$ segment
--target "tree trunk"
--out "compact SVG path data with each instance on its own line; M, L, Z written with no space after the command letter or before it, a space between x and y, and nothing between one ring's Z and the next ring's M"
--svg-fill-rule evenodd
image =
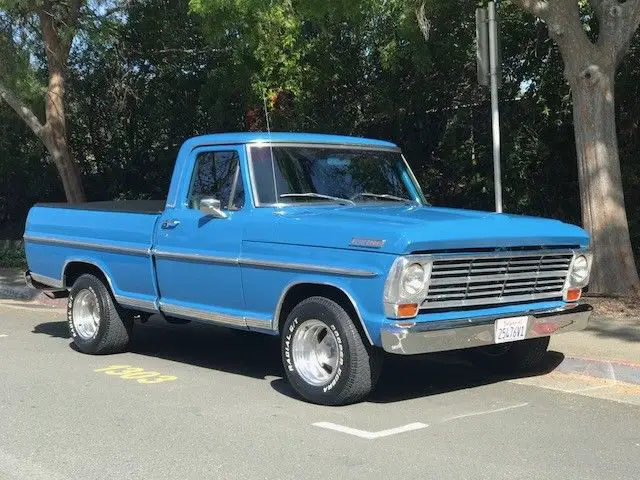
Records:
M574 122L578 161L583 224L590 234L594 256L594 264L589 288L591 293L628 296L640 294L640 283L631 246L628 223L626 214L616 132L614 92L615 68L592 65L569 80L572 89Z
M66 198L69 203L83 203L86 199L81 180L81 175L78 167L74 159L70 150L65 143L59 147L53 147L48 149L54 159L55 164L64 188ZM46 139L45 144L51 143L55 145L55 140L51 139Z
M67 141L67 131L64 101L64 77L62 71L50 62L49 71L49 82L46 107L46 122L43 133L43 140L54 161L60 176L68 203L74 203L85 202L85 196L81 181L81 174Z
M71 151L67 138L68 134L65 112L65 77L66 65L71 44L70 39L62 40L59 35L53 18L50 12L42 10L39 14L45 50L47 56L49 77L46 102L46 121L42 133L42 140L52 156L62 181L68 203L77 203L85 201L85 195L82 185L80 171ZM80 4L76 2L75 11L71 17L75 23Z

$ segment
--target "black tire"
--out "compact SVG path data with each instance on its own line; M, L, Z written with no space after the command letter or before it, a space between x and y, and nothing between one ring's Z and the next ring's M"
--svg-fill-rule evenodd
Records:
M283 326L281 341L282 358L287 378L296 392L309 402L325 405L343 405L358 402L367 396L375 386L381 370L383 354L379 349L371 346L362 338L352 318L338 303L324 297L311 297L298 304L289 314ZM297 340L296 333L300 328L308 329L309 321L318 321L326 326L325 336L331 331L337 347L338 364L330 380L324 384L316 385L308 382L299 372L293 351L294 344Z
M67 304L67 320L71 336L77 349L84 353L97 355L118 353L126 350L130 340L133 322L132 314L116 304L109 289L102 280L91 274L84 274L76 280L70 291ZM90 292L95 295L99 321L96 333L92 338L84 338L77 330L73 322L74 300L81 294L86 295L86 291Z
M491 371L501 373L514 373L530 371L534 369L542 363L546 355L550 339L550 337L539 337L515 342L468 349L468 355L471 361L475 364Z

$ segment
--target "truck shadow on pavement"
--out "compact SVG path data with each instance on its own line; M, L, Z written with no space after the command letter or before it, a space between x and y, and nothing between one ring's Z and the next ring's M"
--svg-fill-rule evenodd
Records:
M386 353L382 372L375 389L365 401L372 403L392 403L468 389L515 379L544 375L550 373L558 367L565 357L561 352L549 351L542 365L534 371L517 374L496 374L477 367L467 361L457 352L412 356L397 356ZM295 398L300 398L283 378L271 381L272 387L282 394Z
M133 338L129 349L131 353L173 361L233 374L262 379L272 376L277 378L270 381L271 387L285 396L300 399L284 378L284 371L281 363L279 341L277 337L193 323L181 326L165 325L152 321L144 325L135 324ZM467 389L514 379L547 374L555 369L564 359L564 355L551 350L538 370L517 375L500 375L489 373L470 364L456 352L406 357L386 355L382 373L376 388L366 401L374 403L390 403ZM33 333L64 339L70 338L66 321L39 324L34 328Z
M453 352L416 356L403 356L387 355L385 359L385 365L377 386L368 401L376 403L387 403L428 396L487 385L520 378L544 375L554 370L561 364L565 357L561 352L549 351L542 364L533 371L505 374L498 374L489 372L470 363L458 352Z

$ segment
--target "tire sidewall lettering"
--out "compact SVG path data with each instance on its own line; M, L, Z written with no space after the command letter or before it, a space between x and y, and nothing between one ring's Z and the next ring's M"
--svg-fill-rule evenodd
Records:
M73 304L75 296L73 291L68 295L67 312L67 319L69 328L72 338L76 339L79 338L76 331L73 323L72 316Z
M295 372L295 367L293 361L291 350L292 339L294 334L295 330L299 324L299 318L295 318L291 323L288 329L288 332L284 340L284 348L283 352L285 361L285 366L289 372Z
M306 315L301 318L299 316L295 318L285 327L284 336L282 342L282 353L285 368L289 375L293 375L296 380L302 383L308 388L316 390L320 394L327 394L340 385L344 379L344 365L347 360L343 337L339 328L333 321L327 321L327 314L323 314L317 315ZM328 384L321 386L314 386L307 384L297 372L292 353L293 338L297 329L306 322L304 321L311 318L320 319L327 327L335 337L337 345L339 358L337 370L335 375Z
M334 377L329 384L323 387L323 392L326 393L333 389L337 385L339 381L342 376L344 363L344 348L342 338L339 331L335 325L336 324L330 324L329 327L333 334L335 335L338 346L338 354L339 358L337 371Z

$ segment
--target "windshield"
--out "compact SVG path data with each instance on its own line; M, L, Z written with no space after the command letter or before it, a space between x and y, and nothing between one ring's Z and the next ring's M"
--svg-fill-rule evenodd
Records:
M313 203L332 203L349 205L375 202L417 204L424 204L422 195L400 153L393 151L360 149L356 147L352 148L334 148L323 146L276 146L263 145L251 147L251 158L257 205Z

